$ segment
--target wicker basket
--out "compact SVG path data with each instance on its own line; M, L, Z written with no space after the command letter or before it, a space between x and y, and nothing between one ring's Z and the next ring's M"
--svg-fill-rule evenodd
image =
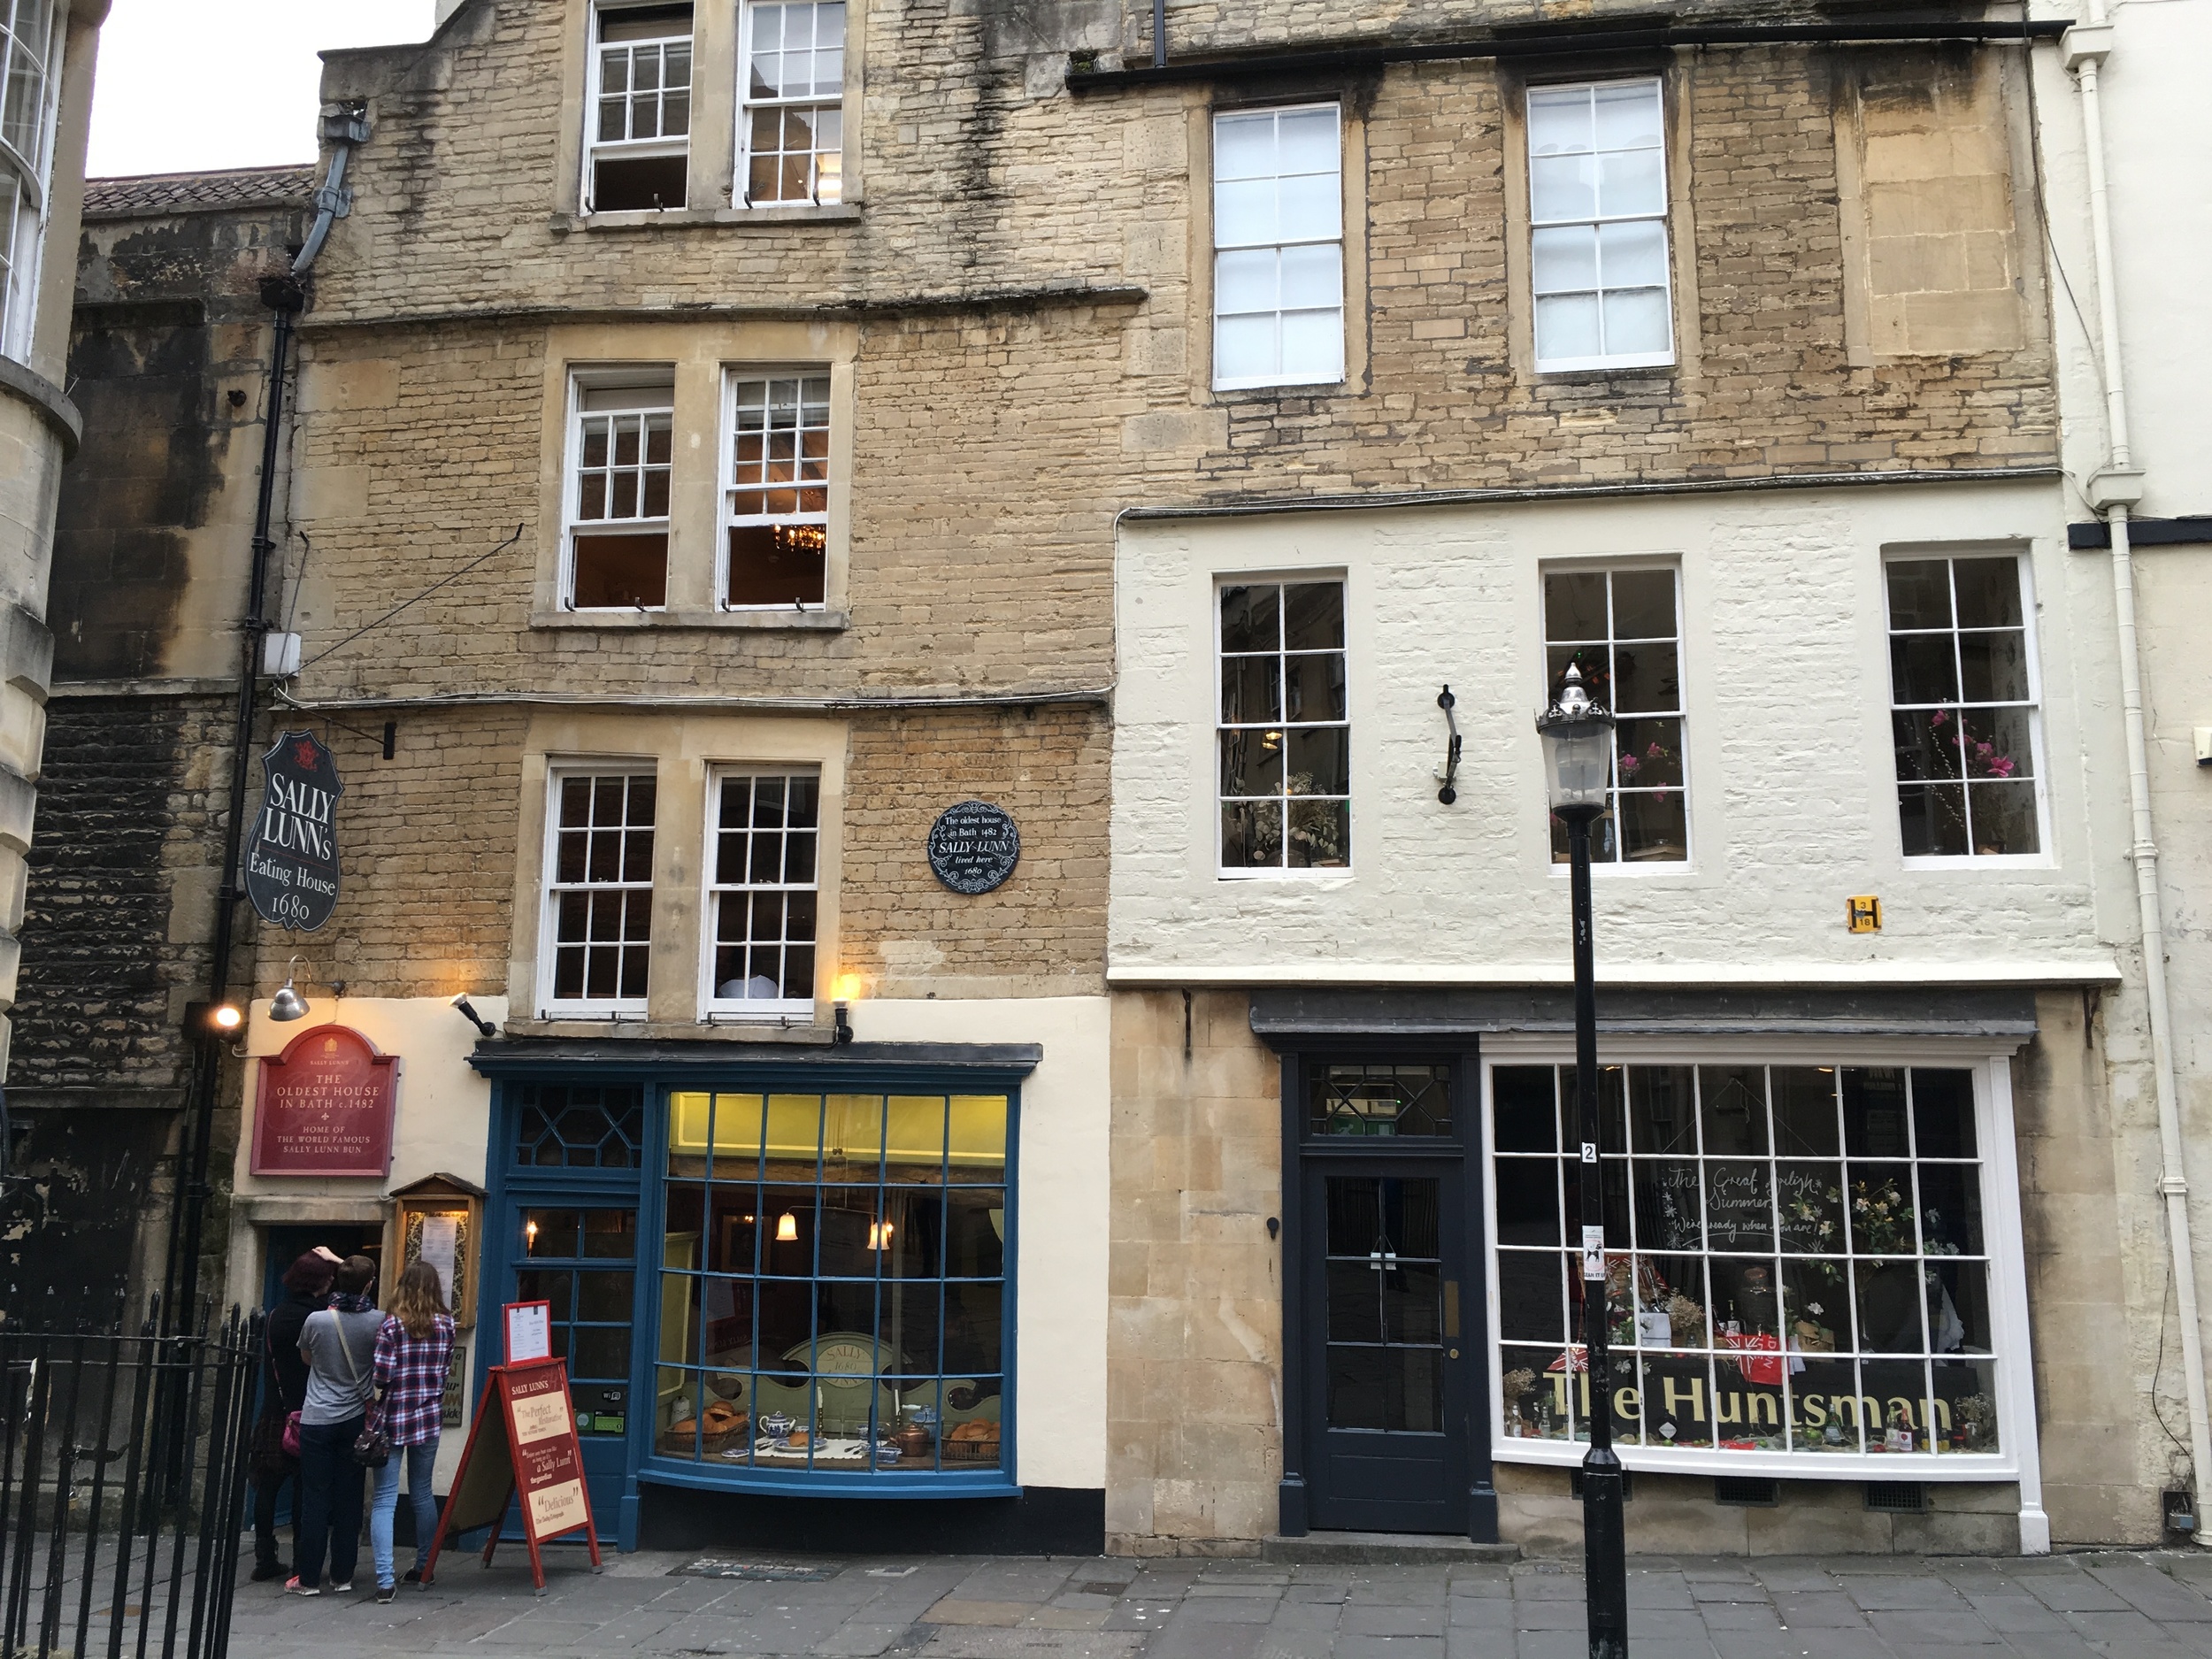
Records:
M995 1435L988 1439L974 1440L945 1439L941 1443L945 1464L996 1464L1000 1460L1000 1439Z

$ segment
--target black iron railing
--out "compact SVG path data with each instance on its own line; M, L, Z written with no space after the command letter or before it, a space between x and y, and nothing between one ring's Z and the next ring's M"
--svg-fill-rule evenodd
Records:
M245 1499L249 1434L257 1389L262 1317L234 1312L218 1326L204 1313L197 1331L159 1337L150 1319L139 1335L10 1333L0 1327L0 1655L11 1659L220 1659L226 1655Z

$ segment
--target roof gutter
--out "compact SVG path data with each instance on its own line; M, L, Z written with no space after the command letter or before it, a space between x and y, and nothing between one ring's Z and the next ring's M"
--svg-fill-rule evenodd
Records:
M1350 45L1326 50L1293 50L1169 62L1156 52L1153 64L1133 68L1075 70L1064 82L1072 93L1110 92L1150 86L1241 81L1381 68L1394 65L1472 58L1563 58L1686 47L1752 47L1774 44L2014 43L2060 37L2071 25L2071 19L2037 19L2014 22L1902 23L1866 20L1796 24L1714 24L1630 29L1582 28L1480 37L1464 41L1420 43Z

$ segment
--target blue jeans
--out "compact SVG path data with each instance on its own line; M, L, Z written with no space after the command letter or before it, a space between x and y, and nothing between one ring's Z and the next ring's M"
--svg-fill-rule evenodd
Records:
M302 1425L300 1493L302 1513L297 1530L296 1571L303 1586L312 1587L319 1582L327 1548L331 1583L349 1585L357 1567L365 1471L351 1459L351 1448L364 1424L364 1414L357 1413L339 1424Z
M415 1523L415 1567L419 1571L424 1566L437 1525L438 1510L433 1490L433 1472L440 1440L434 1438L421 1444L394 1448L390 1460L377 1472L370 1527L376 1582L380 1589L395 1584L394 1528L403 1458L406 1467L406 1482Z

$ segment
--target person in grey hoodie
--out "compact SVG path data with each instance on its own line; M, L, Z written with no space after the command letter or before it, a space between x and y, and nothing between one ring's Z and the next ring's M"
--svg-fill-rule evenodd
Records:
M301 1486L303 1512L297 1532L296 1569L285 1589L300 1595L319 1595L326 1550L333 1591L349 1594L358 1554L365 1472L353 1459L352 1449L373 1396L374 1348L382 1317L373 1307L374 1263L364 1255L346 1257L334 1274L333 1307L309 1315L302 1328L298 1348L308 1371L302 1416Z

